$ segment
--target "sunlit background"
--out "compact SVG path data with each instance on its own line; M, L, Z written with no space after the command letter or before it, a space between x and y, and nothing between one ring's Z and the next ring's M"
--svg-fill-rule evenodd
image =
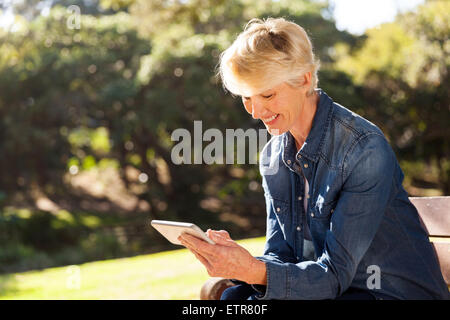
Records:
M336 101L367 118L383 130L397 155L405 175L404 185L411 196L448 195L450 190L450 130L449 60L450 1L424 0L332 0L328 1L272 0L33 0L23 1L3 0L0 4L0 299L26 298L63 299L113 299L118 298L157 299L198 298L199 288L208 275L190 253L170 244L148 224L151 219L191 221L203 228L226 229L256 255L261 253L265 228L265 205L257 164L173 164L171 132L180 127L193 132L194 120L202 120L203 129L260 129L265 127L248 116L239 101L225 92L214 76L219 55L252 17L284 16L303 26L310 35L321 64L318 85Z

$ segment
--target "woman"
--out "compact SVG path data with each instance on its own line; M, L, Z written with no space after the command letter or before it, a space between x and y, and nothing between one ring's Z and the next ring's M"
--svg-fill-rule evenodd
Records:
M267 209L267 230L264 254L260 257L254 257L230 238L227 232L208 230L208 235L217 245L210 245L188 235L179 238L207 268L209 275L233 279L236 285L223 292L222 299L435 299L450 298L432 247L421 224L416 210L402 186L403 175L393 152L380 129L373 124L331 100L317 85L318 62L314 56L311 43L305 31L295 23L280 18L264 20L252 19L235 41L221 56L219 72L225 87L234 94L241 96L246 110L253 118L262 120L273 137L264 148L260 160L260 168Z

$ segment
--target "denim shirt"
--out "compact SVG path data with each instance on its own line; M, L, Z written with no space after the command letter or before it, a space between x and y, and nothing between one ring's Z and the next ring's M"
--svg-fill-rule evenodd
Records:
M264 254L256 259L266 262L267 286L253 286L260 291L257 299L334 299L350 287L368 290L377 298L390 297L400 299L449 299L449 292L441 273L436 255L420 222L418 214L402 185L403 175L393 151L380 129L370 122L333 101L322 90L316 89L320 97L311 130L306 141L298 152L292 135L288 132L271 138L262 151L260 158L260 170L267 211L267 228ZM304 259L305 230L309 232L313 243L314 260ZM307 209L305 213L303 199L305 190L304 177L308 180Z

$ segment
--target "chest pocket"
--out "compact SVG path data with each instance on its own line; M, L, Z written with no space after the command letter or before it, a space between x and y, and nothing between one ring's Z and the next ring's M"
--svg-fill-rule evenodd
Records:
M285 225L288 221L289 213L289 203L285 201L272 198L270 200L271 207L277 218L277 219L284 230Z
M337 203L336 199L335 201L330 202L325 204L316 204L314 208L311 212L311 217L314 219L327 219L327 220L331 219L331 216L333 213Z

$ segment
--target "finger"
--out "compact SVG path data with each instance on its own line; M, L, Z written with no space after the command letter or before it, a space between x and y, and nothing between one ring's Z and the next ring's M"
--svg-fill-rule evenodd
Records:
M224 230L211 230L210 235L211 233L211 236L215 235L216 236L221 237L225 239L232 240L228 232Z
M203 254L207 254L212 255L216 252L215 251L214 245L212 245L202 240L188 234L184 234L182 238L187 244L197 251Z
M192 251L195 251L196 249L193 245L188 242L183 238L180 238L179 240L181 244L187 248L188 249Z
M215 233L211 233L211 234L210 238L217 244L226 246L230 246L230 240L226 238L219 234Z
M231 239L226 231L223 232L213 231L211 234L210 238L218 244L226 246L236 246L236 245L235 241Z
M178 237L178 239L190 252L194 254L194 255L206 268L210 268L211 264L206 257L205 257L199 253L182 239L182 237Z
M218 233L226 238L231 240L231 238L229 234L226 230L220 230L216 232Z
M209 261L203 256L199 253L194 250L189 249L202 264L208 269L212 266L211 265Z
M188 242L186 240L183 236L180 236L177 238L180 243L187 248L190 247L192 247L192 245Z

